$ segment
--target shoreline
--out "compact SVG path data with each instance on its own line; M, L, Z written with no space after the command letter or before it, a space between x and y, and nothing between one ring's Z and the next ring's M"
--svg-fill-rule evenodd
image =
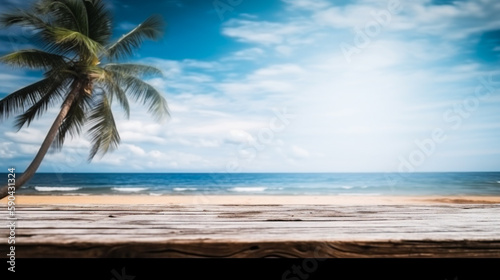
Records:
M450 204L500 204L500 196L386 196L377 196L329 195L325 196L307 195L292 196L282 195L171 195L159 196L137 195L93 195L83 196L61 195L16 195L16 205L30 205L53 204L65 205L80 204L95 204L99 205L114 204L120 205L151 204L167 205L176 204L200 204L204 205L211 204L265 205L286 204L327 205L401 205ZM2 199L0 202L6 203L7 199Z

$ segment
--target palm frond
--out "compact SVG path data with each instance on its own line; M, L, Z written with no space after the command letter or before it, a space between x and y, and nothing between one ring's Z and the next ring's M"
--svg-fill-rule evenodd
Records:
M58 84L58 81L53 78L55 77L48 77L18 90L10 94L1 100L0 101L0 120L4 118L8 118L10 115L19 113L25 110L27 107L37 103L45 94L47 90Z
M155 76L163 76L163 72L159 69L155 67L147 65L137 64L128 64L126 63L122 64L118 64L110 63L102 67L105 69L120 73L126 75L134 76L139 77L152 75Z
M104 2L99 0L85 0L84 3L86 7L88 16L88 29L89 27L88 37L102 45L106 45L108 44L112 34L112 28L111 15L105 6Z
M167 102L163 96L154 87L140 79L136 77L132 76L127 76L123 75L121 76L117 76L118 83L125 88L125 92L129 95L136 101L141 102L148 107L148 112L157 120L162 120L169 116L169 112Z
M102 93L96 102L95 108L90 113L88 117L89 122L92 126L89 130L92 146L88 159L90 161L98 154L104 155L106 153L114 149L118 146L120 139L108 99L107 100L106 94Z
M124 111L127 118L129 118L130 114L130 108L129 104L128 99L124 91L117 81L120 74L106 69L102 69L103 73L97 81L97 82L103 86L108 94L108 98L110 103L111 104L115 96L116 97L121 106Z
M31 49L13 52L0 58L0 62L13 66L18 67L27 67L33 69L41 69L48 70L52 68L59 68L65 65L65 58L60 55L49 53L40 50Z
M43 94L43 96L35 103L31 106L22 114L17 117L14 125L19 131L24 125L29 126L32 121L36 118L41 116L46 110L56 102L62 100L63 95L62 91L68 86L68 82L63 78L59 81L53 81Z
M42 29L47 27L47 23L40 17L33 13L21 10L16 10L18 11L14 11L0 15L0 24L6 27L16 25L24 27L30 27L36 29Z
M82 33L84 35L88 35L89 31L88 18L86 7L82 0L41 0L38 5L38 10L45 14L50 15L51 21L54 26L61 27Z
M53 41L51 40L46 40L47 44L46 47L51 50L54 50L60 52L67 52L72 51L77 53L80 58L86 58L90 60L94 60L105 49L102 45L81 33L79 32L64 28L58 27L50 28L50 32L47 37L52 37Z
M108 48L108 57L112 60L118 59L124 57L131 55L133 50L139 47L142 43L144 39L156 40L160 38L163 32L163 22L160 16L151 16L138 26L128 33L124 35Z

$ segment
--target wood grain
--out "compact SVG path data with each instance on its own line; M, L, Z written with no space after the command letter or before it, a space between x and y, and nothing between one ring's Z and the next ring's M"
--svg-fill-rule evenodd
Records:
M20 206L16 210L17 223L16 234L16 257L21 258L71 257L80 258L111 257L258 257L356 257L500 257L500 204L434 204L430 205L353 205L349 206L319 205L107 205ZM8 231L4 226L1 231L2 240L7 240ZM9 245L2 241L0 250L6 252ZM1 223L7 224L5 211Z

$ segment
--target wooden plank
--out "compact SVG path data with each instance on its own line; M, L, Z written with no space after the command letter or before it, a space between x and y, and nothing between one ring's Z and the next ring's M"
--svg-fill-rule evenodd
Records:
M325 251L322 256L337 257L500 257L500 204L438 204L432 205L369 205L363 206L303 205L142 205L131 208L126 205L61 205L21 206L17 208L16 253L19 257L209 257L311 257L320 244ZM8 229L1 228L0 236L8 236ZM0 244L0 250L7 250L7 244ZM6 215L2 215L1 221L7 224Z

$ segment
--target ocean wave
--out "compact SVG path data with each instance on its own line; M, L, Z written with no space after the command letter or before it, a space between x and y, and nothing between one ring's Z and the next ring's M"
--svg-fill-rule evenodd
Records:
M150 196L160 196L163 194L159 193L149 193Z
M230 191L239 192L262 192L266 190L268 188L266 187L236 187L229 189Z
M148 188L139 187L135 188L123 188L115 187L113 188L112 189L112 190L122 192L138 192L150 189Z
M500 184L500 181L498 181L496 182Z
M172 189L175 191L180 191L178 192L187 191L195 191L198 189L196 188L185 188L177 187Z
M62 192L67 191L74 191L79 190L82 188L80 187L47 187L35 186L34 188L38 191L43 192L60 191Z
M341 188L346 189L351 189L354 187L352 186L341 186Z
M342 196L378 196L383 194L380 193L340 193L337 195Z

